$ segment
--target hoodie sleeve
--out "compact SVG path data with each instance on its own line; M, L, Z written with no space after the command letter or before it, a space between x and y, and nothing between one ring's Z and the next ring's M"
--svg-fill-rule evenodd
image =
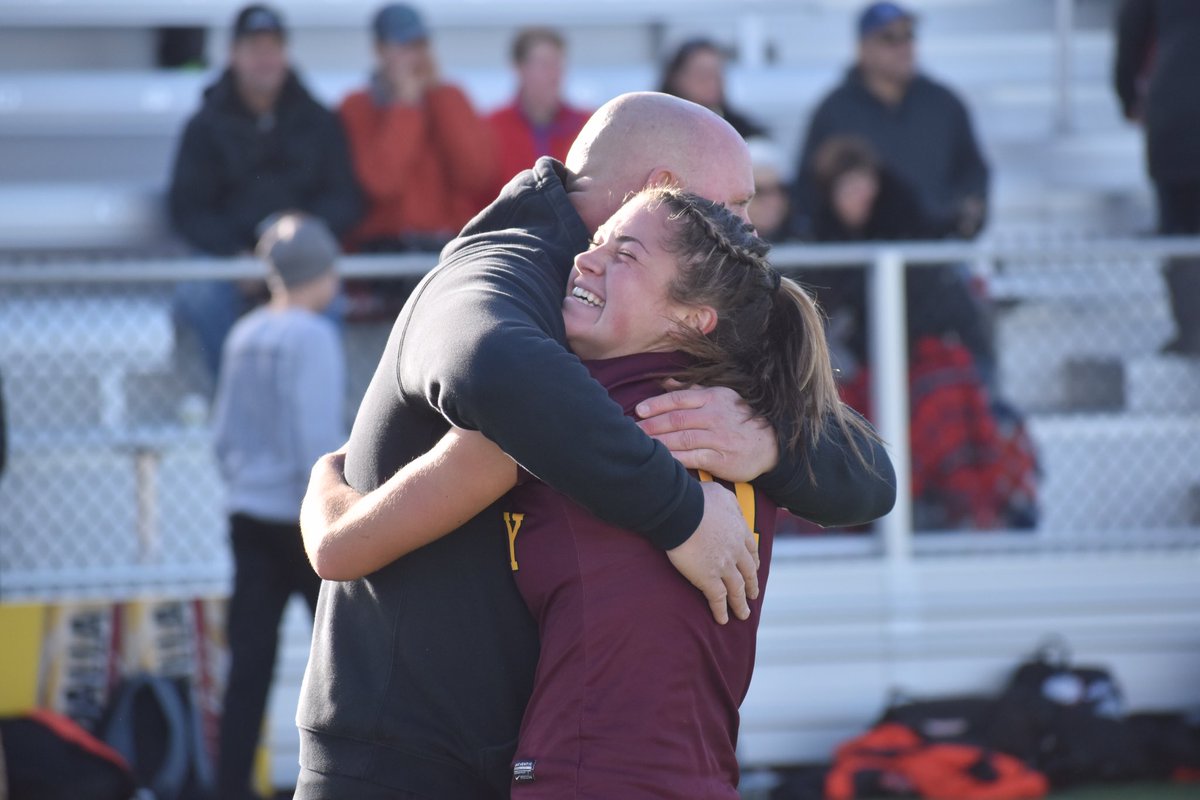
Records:
M223 208L219 171L213 167L220 162L211 131L201 116L197 115L188 122L178 148L168 195L170 217L177 232L193 246L209 254L221 256L234 255L247 246L239 221Z
M1154 40L1154 3L1149 0L1123 0L1117 9L1115 22L1116 36L1116 54L1113 70L1114 87L1125 116L1133 120L1140 111L1141 98L1139 94L1138 82L1146 65Z
M398 379L404 394L417 395L457 426L480 431L513 457L521 466L606 521L641 533L664 550L678 546L695 531L704 513L701 488L663 446L646 436L561 343L564 264L570 264L573 252L546 250L545 238L509 230L501 247L492 236L443 254L442 272L428 279L413 302L398 362Z
M776 468L753 482L775 502L798 516L825 527L859 525L884 516L893 508L896 497L896 481L893 464L882 443L865 435L852 433L853 441L835 425L822 436L820 443L807 449L807 468L799 453L787 454L781 442L780 451L782 455ZM863 456L861 460L854 454L851 442ZM846 413L857 415L851 408L845 406Z
M340 237L348 233L362 218L365 208L363 197L354 172L345 133L337 116L322 109L322 123L326 130L324 150L323 154L321 188L312 199L308 211L324 220L335 234Z

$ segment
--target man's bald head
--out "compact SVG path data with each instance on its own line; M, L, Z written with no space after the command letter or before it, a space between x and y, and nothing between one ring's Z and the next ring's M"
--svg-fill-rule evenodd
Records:
M648 186L671 184L724 204L744 217L754 188L750 154L742 137L722 118L698 104L669 95L651 92L621 94L598 109L580 132L567 156L566 166L575 178L570 188L572 201L590 230L596 230L622 203L626 196Z

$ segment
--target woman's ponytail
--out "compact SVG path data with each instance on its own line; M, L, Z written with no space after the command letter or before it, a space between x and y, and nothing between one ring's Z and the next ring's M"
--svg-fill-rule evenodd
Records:
M675 333L679 348L693 356L694 362L677 379L693 385L722 385L732 388L759 414L771 422L787 450L797 452L812 476L806 456L833 424L843 431L845 440L861 460L867 458L856 445L861 436L877 438L872 428L858 416L847 412L838 395L825 334L823 316L808 293L795 282L780 275L767 261L768 245L755 235L752 227L721 205L670 187L645 190L651 201L667 206L676 224L667 246L680 260L679 272L670 289L671 298L679 303L710 306L717 311L717 325L707 334L683 328Z

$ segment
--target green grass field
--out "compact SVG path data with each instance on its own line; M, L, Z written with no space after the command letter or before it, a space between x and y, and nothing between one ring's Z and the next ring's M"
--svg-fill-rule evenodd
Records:
M1047 796L1046 800L1200 800L1200 783L1183 784L1177 783L1139 783L1119 785L1093 785L1055 792ZM770 794L774 797L811 796L810 790L798 794L793 791L794 787L781 787ZM743 797L765 798L768 794L751 793Z
M1200 784L1135 784L1120 786L1100 786L1080 788L1064 792L1055 793L1049 796L1048 800L1200 800Z

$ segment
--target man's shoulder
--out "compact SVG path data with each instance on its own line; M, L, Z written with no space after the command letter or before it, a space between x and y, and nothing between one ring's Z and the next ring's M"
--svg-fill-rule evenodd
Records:
M219 96L214 96L214 92L210 89L203 98L198 108L189 116L185 125L185 131L193 135L217 136L234 124L236 116L234 111L226 99Z
M462 235L443 250L443 259L459 250L464 244L478 242L477 237L503 233L506 241L511 240L514 229L552 243L561 243L566 247L580 249L586 244L589 233L569 200L565 184L566 172L562 164L551 158L543 157L533 167L518 174L502 189L496 200L476 216L462 231Z
M230 341L236 346L280 342L290 345L296 341L327 340L337 341L338 334L336 326L325 316L306 309L295 308L284 311L275 310L268 306L260 306L241 317L234 325L229 335Z
M361 113L373 107L374 103L368 89L364 87L352 91L345 95L339 104L338 109L341 114L352 113Z
M323 314L306 309L296 309L291 312L289 323L301 336L318 337L322 339L336 339L338 335L337 328L333 321Z
M947 107L964 108L964 104L957 92L948 85L924 73L919 73L913 78L912 92L926 102L937 103Z
M849 70L836 85L831 88L818 102L815 114L835 114L843 112L848 108L864 106L869 97L861 81L853 70Z
M523 126L523 118L515 101L514 101L493 110L484 115L485 119L494 125L509 126Z
M248 348L255 347L265 336L265 332L271 323L271 313L268 307L263 306L251 310L236 321L231 328L225 344L226 352L234 354Z
M592 115L593 111L573 106L564 102L560 110L560 115L566 119L581 123L587 121Z
M427 96L433 98L452 98L465 101L470 105L469 95L463 87L455 83L443 81L430 89Z

